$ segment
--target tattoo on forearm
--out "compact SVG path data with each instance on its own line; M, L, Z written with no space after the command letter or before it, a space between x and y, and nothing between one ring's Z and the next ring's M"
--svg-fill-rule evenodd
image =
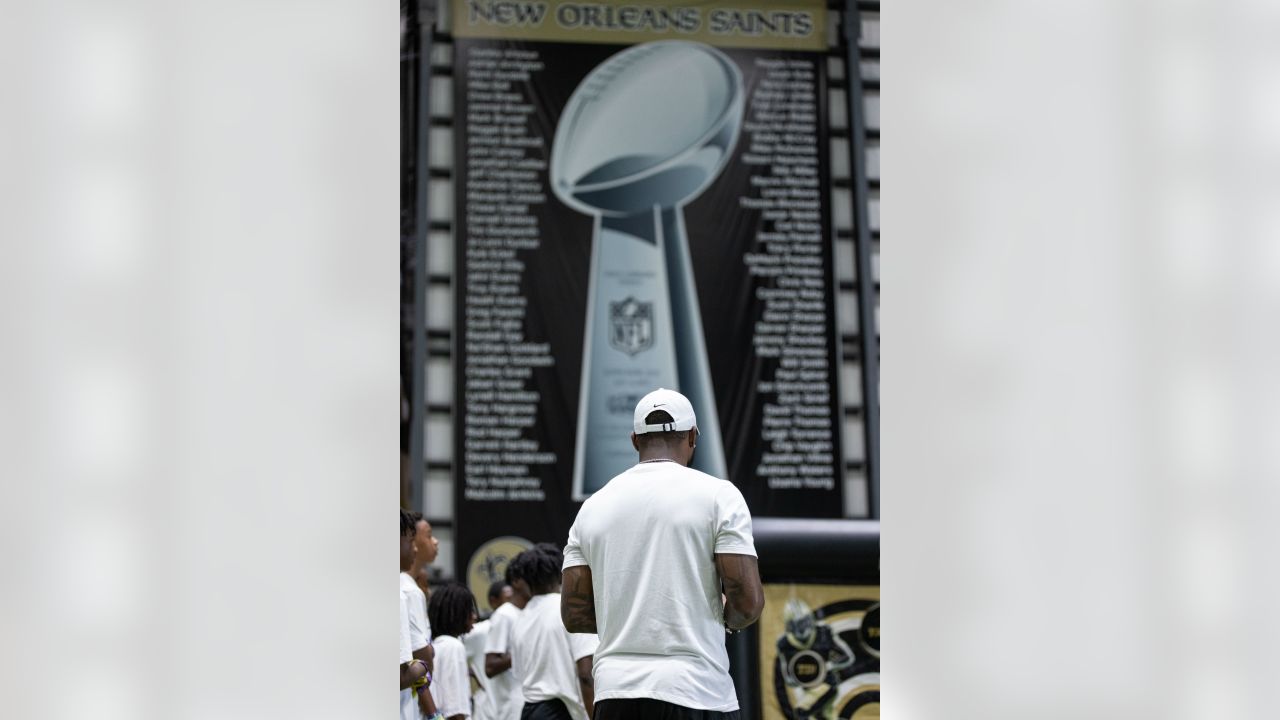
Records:
M588 633L597 633L593 591L589 573L579 571L575 572L565 572L562 590L562 619L565 625L571 632Z
M741 629L756 621L763 606L762 588L759 583L755 559L744 556L724 555L716 558L722 586L726 599L724 614L725 624L734 629Z
M746 589L743 583L734 578L724 577L722 581L723 589L727 599L725 610L725 622L735 629L744 625L750 620L742 613L736 609L742 606L746 598Z

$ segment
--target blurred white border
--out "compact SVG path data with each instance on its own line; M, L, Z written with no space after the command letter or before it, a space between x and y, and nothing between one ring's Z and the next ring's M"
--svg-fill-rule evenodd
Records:
M0 688L5 717L128 720L191 718L367 718L395 715L396 695L390 689L394 606L389 562L392 508L397 503L396 388L398 377L399 58L396 8L368 2L223 2L48 2L7 8L0 29L0 72L6 92L0 147L6 252L0 264L0 370L0 474L7 492L0 506L0 536L8 558L0 599Z
M886 718L1275 718L1277 452L1276 315L1279 271L1280 9L1261 2L893 3L882 7L884 232L883 469ZM0 36L6 104L0 147L6 254L0 265L0 460L0 540L9 551L0 608L5 715L27 718L360 718L389 713L390 578L376 559L386 552L395 482L398 116L396 19L391 8L364 3L164 3L35 3L9 9Z
M883 447L884 718L1265 718L1279 716L1274 692L1277 582L1271 552L1277 545L1277 315L1280 281L1280 183L1280 7L1254 2L892 2L882 9L884 240L882 391Z

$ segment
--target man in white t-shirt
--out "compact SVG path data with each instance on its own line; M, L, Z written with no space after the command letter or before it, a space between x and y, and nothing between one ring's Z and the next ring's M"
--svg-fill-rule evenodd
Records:
M738 718L738 701L728 669L725 636L757 621L765 605L751 530L751 517L741 492L731 483L689 468L698 435L693 408L683 394L660 388L642 398L634 411L632 442L639 454L639 463L612 479L584 503L571 529L564 553L562 618L570 632L598 632L600 644L595 656L595 720Z
M593 712L592 658L599 641L594 634L574 634L567 631L560 618L561 552L552 545L540 543L516 556L508 566L513 588L528 594L530 598L514 628L511 653L513 670L520 679L524 704L520 720L587 720Z
M431 631L427 616L427 607L424 593L408 573L414 562L418 549L414 539L417 529L412 515L401 509L400 595L407 611L410 644L413 658L423 661L429 671L433 665L433 650L431 646ZM435 706L430 694L423 685L401 690L401 720L421 720L435 715Z
M496 607L489 620L490 625L485 645L485 675L490 679L489 690L492 694L494 720L519 720L524 702L520 687L520 680L511 667L511 641L513 629L528 599L527 595L512 588L510 599ZM506 584L510 585L511 577L508 571Z

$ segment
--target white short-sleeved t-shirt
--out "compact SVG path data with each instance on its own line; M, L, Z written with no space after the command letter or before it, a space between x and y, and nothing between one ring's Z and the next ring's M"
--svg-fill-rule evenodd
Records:
M485 644L491 623L488 619L474 624L473 628L461 638L466 650L468 666L479 687L473 695L473 720L493 720L492 693L488 691L491 681L485 674Z
M457 715L472 716L470 688L471 690L465 647L462 641L452 636L441 636L433 639L432 645L435 651L433 676L430 691L438 712L448 718Z
M559 592L534 596L527 604L515 626L512 638L512 666L521 680L521 691L525 702L537 702L555 699L561 700L575 720L588 720L577 677L576 661L595 653L599 641L594 634L569 633L561 621Z
M431 640L430 626L426 613L426 603L425 594L408 573L400 572L400 593L407 610L410 646L415 651L427 646ZM420 720L422 715L418 701L411 689L401 690L401 720Z
M400 648L400 656L399 663L402 664L409 662L412 658L412 652L407 605L403 592L401 593L399 603L400 624L399 626Z
M488 679L496 720L520 720L523 703L519 678L513 667ZM494 611L489 620L490 626L485 645L485 653L511 653L512 632L523 611L508 601Z
M411 626L409 606L410 602L404 591L402 581L399 595L400 611L400 663L406 663L413 659L412 652L418 648L414 643L414 637ZM412 688L400 690L400 720L421 720L421 712Z
M405 598L408 607L412 640L415 650L430 644L431 639L431 632L426 610L427 606L426 597L422 590L409 574L400 572L400 589Z
M600 645L594 660L595 699L651 698L691 708L723 712L739 709L728 667L720 579L714 563L714 554L756 555L751 529L751 516L742 494L733 484L672 462L641 463L616 477L584 503L570 531L564 554L564 568L585 565L591 567Z

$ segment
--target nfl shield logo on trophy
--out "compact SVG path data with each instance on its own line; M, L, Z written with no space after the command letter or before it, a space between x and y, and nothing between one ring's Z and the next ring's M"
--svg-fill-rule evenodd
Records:
M631 356L648 349L653 345L653 335L652 303L640 303L632 297L628 297L622 301L610 304L611 325L610 330L610 346Z

